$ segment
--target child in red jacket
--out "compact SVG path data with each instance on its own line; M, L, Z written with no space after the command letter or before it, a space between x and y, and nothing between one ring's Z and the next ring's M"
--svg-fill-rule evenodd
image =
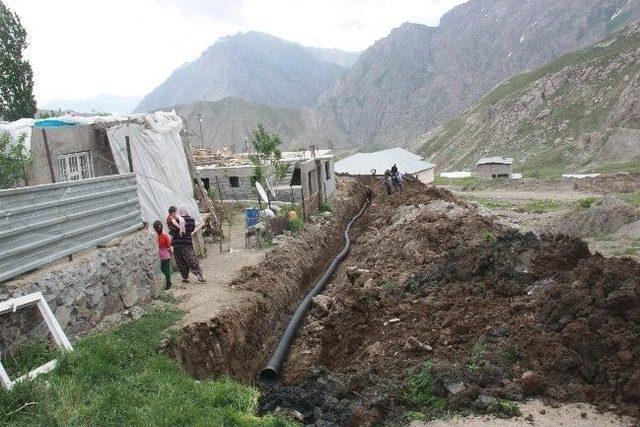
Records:
M172 247L169 235L163 232L163 225L161 221L154 221L153 227L157 234L157 239L159 250L159 254L161 270L165 276L166 281L166 285L165 289L170 289L172 285L171 280L171 267L170 263Z

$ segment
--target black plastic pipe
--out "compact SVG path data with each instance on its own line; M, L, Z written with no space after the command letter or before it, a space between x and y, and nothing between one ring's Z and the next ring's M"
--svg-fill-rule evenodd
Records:
M292 317L266 366L259 374L259 380L264 384L275 384L278 380L278 373L288 353L291 344L295 335L311 304L313 298L322 292L327 283L334 273L337 267L349 251L351 243L349 233L352 226L355 221L360 218L369 204L367 200L357 215L353 217L346 227L344 234L345 243L343 249L333 260L316 284L299 305Z

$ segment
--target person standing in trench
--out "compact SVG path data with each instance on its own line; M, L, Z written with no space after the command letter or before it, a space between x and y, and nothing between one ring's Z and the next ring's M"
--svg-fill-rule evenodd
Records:
M189 283L189 272L193 273L198 279L199 282L206 282L193 247L192 234L195 229L195 221L190 215L188 211L184 206L177 210L180 220L184 222L184 232L177 227L168 227L172 238L172 242L174 250L174 255L178 269L182 277L183 283Z

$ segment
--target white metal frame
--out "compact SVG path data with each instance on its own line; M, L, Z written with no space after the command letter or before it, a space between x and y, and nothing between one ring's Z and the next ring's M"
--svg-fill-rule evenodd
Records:
M0 315L10 311L14 313L21 307L27 305L36 304L42 316L58 347L71 352L73 349L68 339L43 296L41 292L37 292L28 295L8 300L0 303ZM52 371L58 365L55 359L47 363L12 381L0 361L0 381L5 389L9 390L17 383L26 379L32 379L40 374Z
M60 171L60 181L77 181L94 177L93 164L92 156L90 151L82 151L73 153L58 155L58 164Z

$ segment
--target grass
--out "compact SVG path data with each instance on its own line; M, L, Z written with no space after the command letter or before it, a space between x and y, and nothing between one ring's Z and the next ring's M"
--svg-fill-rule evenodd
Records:
M636 173L640 172L640 161L636 160L634 161L626 162L610 163L603 165L597 167L595 171L598 173L615 173L619 172Z
M446 406L446 401L435 394L435 382L432 371L433 366L431 361L426 361L420 368L418 372L406 379L404 388L402 392L402 396L406 401L419 407L431 410L443 410Z
M562 208L563 204L559 201L547 199L541 200L533 200L526 203L517 209L520 211L531 213L541 214L556 211Z
M468 187L472 187L476 185L480 182L480 179L476 177L458 178L444 178L439 176L435 178L435 185L442 186L453 186Z
M508 200L492 199L476 199L475 201L480 205L487 208L492 209L508 209L514 206L512 202Z
M591 208L594 204L598 204L602 200L600 198L596 197L587 197L579 200L578 201L578 206L583 209L587 209Z
M24 344L14 355L2 354L2 364L9 375L14 380L19 377L26 374L32 370L56 358L56 354L47 343L41 340L35 340Z
M626 202L636 207L640 207L640 192L634 192L636 193L632 193L624 195L623 197Z
M473 373L477 372L481 367L487 363L485 359L487 352L487 348L485 343L479 341L474 344L474 346L472 350L471 357L468 367L469 371Z
M331 206L327 203L321 203L320 205L319 203L318 212L321 213L328 212L332 212L332 210Z
M59 367L50 374L39 376L36 380L18 384L12 392L0 391L0 425L23 426L121 426L285 426L293 424L284 418L255 416L258 392L252 388L227 379L199 382L188 376L175 361L163 354L159 347L161 340L170 335L169 331L182 315L175 309L158 309L137 321L126 324L112 330L84 338L75 344L75 351L59 355Z
M516 417L521 415L521 412L518 406L515 402L504 400L499 400L489 406L488 410L496 415L508 418Z
M490 229L486 229L483 233L483 238L485 242L490 243L497 241L497 235L495 231Z

